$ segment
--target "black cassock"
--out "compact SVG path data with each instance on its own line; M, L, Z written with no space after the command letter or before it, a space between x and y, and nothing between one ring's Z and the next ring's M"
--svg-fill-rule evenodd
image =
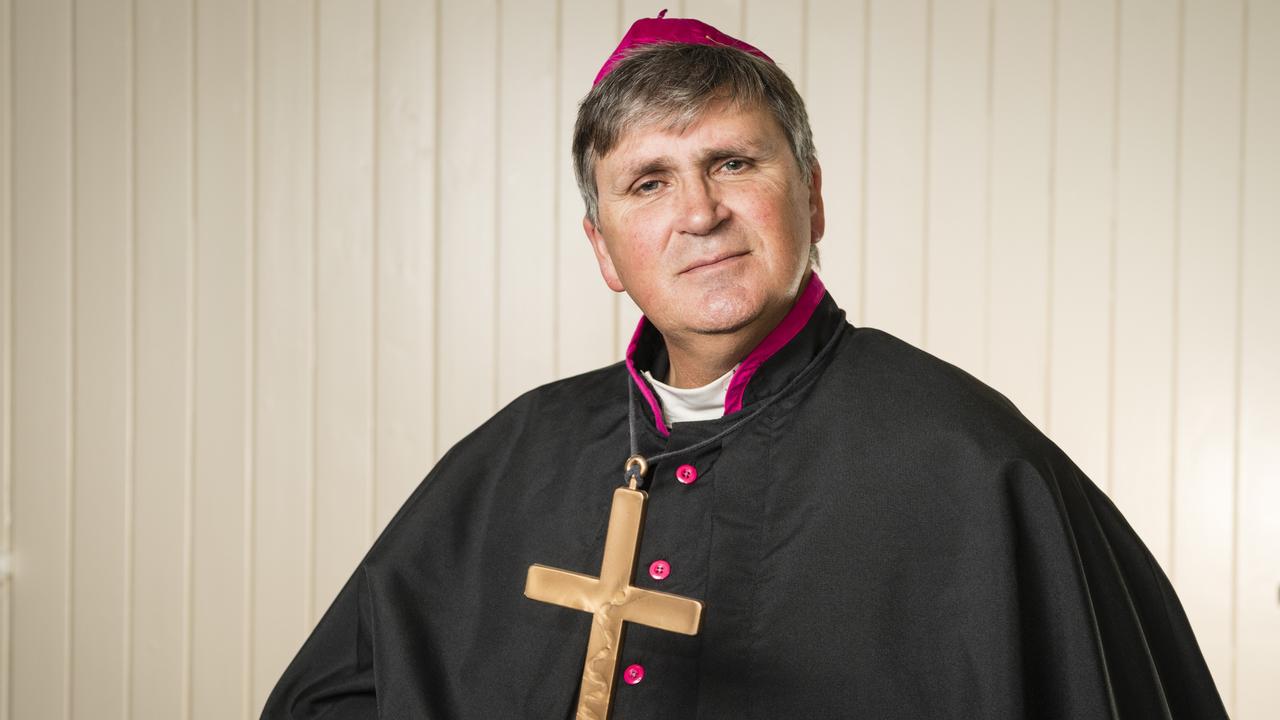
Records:
M649 506L634 584L705 601L702 631L693 637L629 625L618 668L641 664L645 676L635 685L617 682L613 718L1222 718L1226 713L1176 595L1159 567L1108 498L1002 396L958 369L877 330L854 328L816 280L817 295L794 336L750 377L740 410L714 420L664 426L642 385L633 404L639 450L648 456L696 444L751 416L735 430L696 452L657 462L648 475ZM600 567L606 519L629 452L627 363L621 363L529 391L451 449L413 494L363 560L266 702L265 718L569 718L574 711L591 616L523 597L527 569L533 562L596 576ZM659 332L643 323L630 358L663 378L667 359ZM654 560L666 560L670 574L657 581L647 571Z

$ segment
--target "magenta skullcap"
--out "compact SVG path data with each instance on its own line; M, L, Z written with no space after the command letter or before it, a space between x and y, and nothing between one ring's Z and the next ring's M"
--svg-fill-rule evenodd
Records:
M720 45L738 49L773 63L772 59L755 47L730 36L703 22L692 19L664 19L667 12L664 8L656 18L641 18L632 25L615 50L599 71L593 83L593 87L599 83L632 48L646 45L666 42L702 45Z

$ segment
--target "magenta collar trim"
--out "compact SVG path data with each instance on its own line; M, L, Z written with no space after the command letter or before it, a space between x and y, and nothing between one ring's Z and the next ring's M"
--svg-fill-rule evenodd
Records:
M634 356L647 321L643 315L637 325L627 349L625 363L634 383L638 388L649 405L654 416L657 430L665 437L671 434L665 424L661 407L649 386L642 378L635 366Z
M780 323L752 350L740 364L731 381L725 398L725 415L741 410L746 389L754 375L766 361L789 343L809 321L826 292L824 284L815 272L811 272L809 280L790 310ZM648 319L642 316L627 348L625 363L633 381L652 410L657 430L665 437L671 433L665 423L661 407L649 386L643 379L635 366L634 356Z
M786 316L746 357L740 364L731 381L725 398L725 415L742 410L745 391L753 376L766 361L793 339L808 322L824 296L826 288L817 274L811 272L809 281Z

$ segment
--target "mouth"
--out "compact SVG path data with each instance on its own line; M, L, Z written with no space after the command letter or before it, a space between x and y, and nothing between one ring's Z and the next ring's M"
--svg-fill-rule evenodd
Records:
M684 269L680 274L705 271L710 271L727 267L734 264L739 258L745 257L748 253L747 251L735 251L718 254L699 259L693 262Z

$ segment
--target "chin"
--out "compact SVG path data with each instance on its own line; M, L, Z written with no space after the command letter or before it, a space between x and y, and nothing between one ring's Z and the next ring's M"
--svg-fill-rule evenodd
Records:
M723 334L736 332L749 325L759 317L763 309L760 303L740 292L722 293L710 293L701 303L696 313L696 318L689 326L696 332L707 334Z

